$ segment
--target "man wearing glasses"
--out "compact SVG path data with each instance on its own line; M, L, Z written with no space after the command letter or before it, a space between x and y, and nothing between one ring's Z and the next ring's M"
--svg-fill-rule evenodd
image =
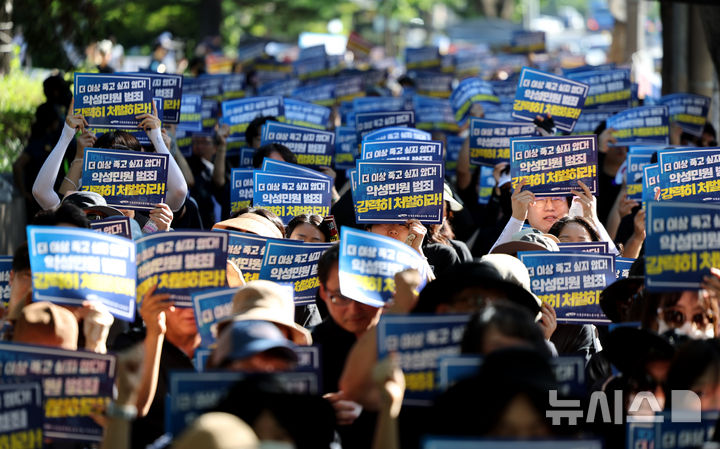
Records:
M367 331L377 325L383 309L367 305L341 295L339 279L339 245L335 245L324 252L318 263L319 290L317 294L327 307L329 315L312 331L313 343L319 345L321 352L323 389L325 396L333 405L336 411L337 427L344 449L371 446L376 413L363 412L360 405L344 398L343 392L338 391L338 383L347 357L353 345Z

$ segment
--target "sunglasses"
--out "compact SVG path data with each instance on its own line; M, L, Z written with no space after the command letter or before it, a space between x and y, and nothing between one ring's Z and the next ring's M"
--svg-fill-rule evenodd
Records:
M669 326L678 328L683 326L688 320L688 317L681 311L677 309L667 309L662 312L664 320ZM703 328L710 324L715 322L715 318L711 315L704 313L694 313L689 319L695 326Z

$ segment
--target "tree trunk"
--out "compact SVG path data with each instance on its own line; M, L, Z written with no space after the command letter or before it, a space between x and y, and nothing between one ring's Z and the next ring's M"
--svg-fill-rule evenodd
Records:
M13 48L11 43L13 38L12 34L13 24L11 16L12 8L12 0L0 0L0 74L7 74L9 71Z

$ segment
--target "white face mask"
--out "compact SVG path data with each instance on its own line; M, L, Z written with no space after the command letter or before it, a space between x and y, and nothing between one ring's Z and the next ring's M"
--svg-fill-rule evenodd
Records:
M661 334L672 329L679 335L683 335L695 340L712 339L714 336L713 328L710 324L704 329L700 329L693 325L690 321L686 321L680 328L673 328L667 325L665 321L661 319L658 319L658 333Z

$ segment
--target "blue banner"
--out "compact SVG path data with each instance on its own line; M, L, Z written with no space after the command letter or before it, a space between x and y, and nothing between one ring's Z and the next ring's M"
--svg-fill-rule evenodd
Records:
M361 98L357 98L352 101L352 109L355 113L382 112L397 112L407 109L407 100L402 97L365 97Z
M511 168L512 186L514 190L521 180L526 180L526 185L523 190L530 190L537 196L556 196L571 195L571 191L579 188L577 181L582 181L594 195L598 192L598 176L597 171L598 157L596 136L563 136L539 138L511 138Z
M273 212L286 224L294 217L302 214L326 216L330 213L332 182L312 177L299 177L295 175L279 173L267 173L255 170L253 184L253 203L255 207L265 208Z
M596 109L584 109L579 117L573 130L573 134L592 134L602 122L621 111L621 110L613 108L600 108Z
M165 202L167 175L169 158L168 154L147 153L134 151L86 148L84 159L81 190L95 192L104 197L107 202L108 206L124 209L137 210L152 210L156 204Z
M362 141L366 135L373 131L383 128L390 127L414 127L415 123L414 111L395 111L393 112L356 113L355 118L355 124L358 141Z
M431 140L431 135L429 132L413 128L399 127L388 127L379 129L366 134L362 142L393 140L418 140L427 141Z
M149 77L151 81L152 97L162 99L162 114L160 118L164 124L178 124L181 120L181 103L183 87L183 75L159 73L150 71L138 73L144 77Z
M587 64L575 67L562 67L561 69L562 75L568 77L572 74L591 71L603 71L612 70L616 68L616 63L604 63L606 64L592 65Z
M335 135L333 132L269 121L262 126L261 145L266 145L270 143L278 143L284 145L290 149L297 157L298 164L313 167L331 167L335 148Z
M307 80L311 78L316 78L328 75L328 62L327 57L323 55L318 57L308 58L298 60L293 63L293 73L301 80Z
M455 76L451 73L447 74L430 71L418 71L411 74L412 79L415 83L415 92L420 95L431 97L449 98L452 92L452 84Z
M428 224L442 222L443 214L444 164L440 162L416 162L394 161L379 162L357 161L358 179L355 204L356 224L383 223L404 223L410 219L416 219Z
M184 78L183 94L190 94L199 95L202 97L212 99L220 102L222 94L222 87L224 76L219 74L204 74L195 78L189 77Z
M466 315L383 315L377 326L378 348L378 360L382 359L392 352L396 352L405 377L406 389L403 404L430 406L434 397L438 392L436 376L439 357L460 354L460 346L466 325L470 317Z
M225 101L222 102L222 110L223 122L229 125L231 134L244 134L249 123L255 118L261 116L274 116L277 120L282 120L284 116L284 107L283 98L278 96L271 96L269 97L254 97L246 99L240 99Z
M245 81L246 75L241 73L232 73L223 75L222 90L222 100L231 100L245 97Z
M669 119L678 124L685 132L700 138L702 134L710 106L711 99L705 96L685 93L679 93L662 96L658 104L668 106Z
M660 199L665 201L670 200L675 200L703 202L720 202L720 148L706 149L669 150L658 152L658 163L660 170L659 177Z
M446 138L445 170L445 175L450 178L456 175L457 166L460 152L464 143L465 138L459 136L447 135Z
M103 441L103 428L89 416L97 413L96 409L104 409L112 399L115 370L115 355L99 354L80 350L72 351L49 347L2 342L0 346L0 364L3 370L3 383L12 384L12 391L19 391L21 387L13 384L24 384L28 382L41 382L44 414L43 437L60 440L99 442ZM35 431L29 436L34 439L37 435ZM5 407L9 402L4 399ZM41 445L27 447L44 447ZM16 447L12 444L5 447ZM4 439L0 435L0 443Z
M253 169L239 169L233 168L231 172L231 179L230 198L231 212L236 212L239 210L250 206L253 199Z
M290 175L294 175L308 177L325 181L332 182L332 178L329 176L307 167L296 164L290 163L265 157L262 162L261 169L263 172L278 173Z
M90 229L92 229L107 234L121 236L130 239L132 239L130 223L130 218L125 216L114 216L101 220L90 221Z
M658 147L634 146L629 148L627 159L627 171L626 176L627 194L627 198L638 201L642 201L643 173L643 167L650 164L653 154L658 151Z
M494 165L501 162L508 162L510 159L510 139L517 137L526 137L538 135L534 124L530 124L519 122L510 122L496 121L477 118L470 118L469 146L470 150L470 161L471 165Z
M351 76L339 79L335 82L335 97L338 102L346 102L365 95L364 86L364 81L362 76Z
M335 84L331 82L324 82L322 83L315 83L302 86L293 90L291 97L312 103L325 106L332 106L335 102Z
M708 274L711 267L720 267L720 242L717 238L717 230L720 225L720 205L682 202L657 202L651 201L646 204L647 211L645 248L646 270L645 280L647 289L651 291L670 291L699 289L703 276Z
M685 413L680 412L682 420L675 420L673 411L658 412L653 416L646 416L628 417L626 425L626 448L683 449L690 449L703 447L705 442L712 441L718 417L718 411L703 412L695 411ZM687 419L692 415L692 419ZM687 413L691 414L684 416Z
M202 131L210 135L214 130L215 125L219 122L220 103L216 99L202 97L201 105Z
M179 120L177 130L190 131L198 132L202 131L202 97L198 95L182 95Z
M512 34L509 50L512 53L540 53L545 52L546 48L545 37L545 31L514 30Z
M10 287L9 283L10 275L10 271L12 270L12 266L13 256L0 256L0 303L2 306L3 310L7 311L8 307L8 303L10 298Z
M294 90L300 85L300 81L296 78L292 78L288 79L283 79L266 83L261 85L257 89L257 96L276 96L287 97L291 96Z
M0 447L18 449L39 449L43 447L43 430L44 416L43 401L40 378L37 382L0 384L0 396L3 400L0 404Z
M284 98L285 118L287 123L294 125L325 130L328 126L331 110L327 107L294 99Z
M60 304L79 306L86 300L101 302L114 316L127 321L133 321L135 314L134 294L136 285L136 253L133 241L120 237L105 234L86 229L38 226L27 226L27 234L33 282L33 301L48 301Z
M340 290L342 295L362 303L376 307L383 307L394 293L395 289L394 275L398 272L410 268L418 269L424 284L426 278L427 264L415 249L404 243L388 237L343 226L341 230L339 269Z
M553 306L556 310L558 323L604 324L610 322L605 316L599 304L599 296L602 290L616 280L613 254L566 253L535 251L533 252L519 252L518 257L526 266L530 275L531 289L542 301Z
M194 314L198 332L201 338L201 347L206 348L214 347L218 334L217 323L233 315L232 310L233 297L238 289L236 288L227 288L208 291L197 292L192 294L192 299Z
M165 413L165 431L175 436L180 434L198 417L204 413L212 410L225 396L233 385L242 380L248 374L240 372L213 371L200 373L189 371L171 371L169 382L169 391L173 393L166 396ZM288 392L303 394L318 394L320 387L318 376L312 372L282 372L271 374Z
M517 82L512 80L495 80L489 82L493 89L494 94L497 96L501 103L505 103L508 102L513 103L516 95L517 86Z
M335 129L336 134L335 141L335 155L334 168L337 170L347 170L355 167L355 161L358 150L357 134L354 127L344 126L340 126Z
M503 102L498 105L489 105L483 109L485 109L483 117L484 119L498 121L509 122L513 122L514 120L512 116L513 106L513 102L511 101L509 102Z
M615 264L616 278L620 279L629 278L629 271L632 265L636 259L621 257L615 257Z
M413 98L413 107L416 117L416 127L423 130L448 132L455 133L459 131L459 127L454 118L453 112L449 100L441 98L435 98L416 95Z
M567 242L562 242L556 244L561 252L574 252L585 253L604 254L608 254L609 250L609 246L608 242L602 241L595 242L577 242L573 243Z
M533 122L537 115L551 115L557 127L560 131L572 132L575 124L581 113L590 87L586 84L582 83L540 71L524 67L519 78L513 109L512 117L519 120Z
M659 186L659 176L660 172L659 163L654 164L649 164L643 167L643 187L642 196L643 206L644 208L649 201L655 201L657 195L659 196L660 189Z
M225 232L197 231L175 231L173 232L152 234L137 240L137 303L140 304L144 295L152 286L157 285L156 294L169 293L171 301L178 307L192 307L191 293L205 289L226 287L226 272L228 236Z
M245 282L259 279L259 275L264 257L267 238L258 235L229 230L224 230L228 235L228 261L233 263L242 271Z
M362 144L361 159L364 161L375 160L397 160L418 161L443 162L443 147L442 142L436 141L391 140L384 141L364 141Z
M617 141L616 146L622 146L650 144L668 145L669 141L669 121L668 108L665 106L644 106L625 110L608 118L606 122L608 128L612 128L616 131L613 134Z
M273 281L279 283L291 283L294 287L294 297L296 305L315 303L316 295L319 284L317 273L317 263L322 253L332 246L332 243L306 243L302 241L279 239L267 239L265 254L259 276L261 279Z
M589 91L583 107L587 109L592 109L600 107L610 107L623 109L632 107L630 69L614 69L601 71L596 70L574 73L566 76L570 79L581 82L589 86Z
M439 48L435 46L425 46L427 47L413 48L405 48L405 61L406 71L417 69L424 69L440 67L440 57Z
M145 76L75 73L74 78L74 101L73 106L75 114L82 114L91 127L122 129L136 129L139 122L136 116L141 114L152 113L152 106L151 79Z
M463 80L453 91L450 100L452 107L455 121L461 124L465 122L473 104L478 103L483 105L490 104L496 105L500 103L498 96L494 93L492 84L479 78L474 77Z
M496 181L494 175L494 167L489 165L480 165L480 173L478 179L478 204L488 205L494 189L496 185Z

